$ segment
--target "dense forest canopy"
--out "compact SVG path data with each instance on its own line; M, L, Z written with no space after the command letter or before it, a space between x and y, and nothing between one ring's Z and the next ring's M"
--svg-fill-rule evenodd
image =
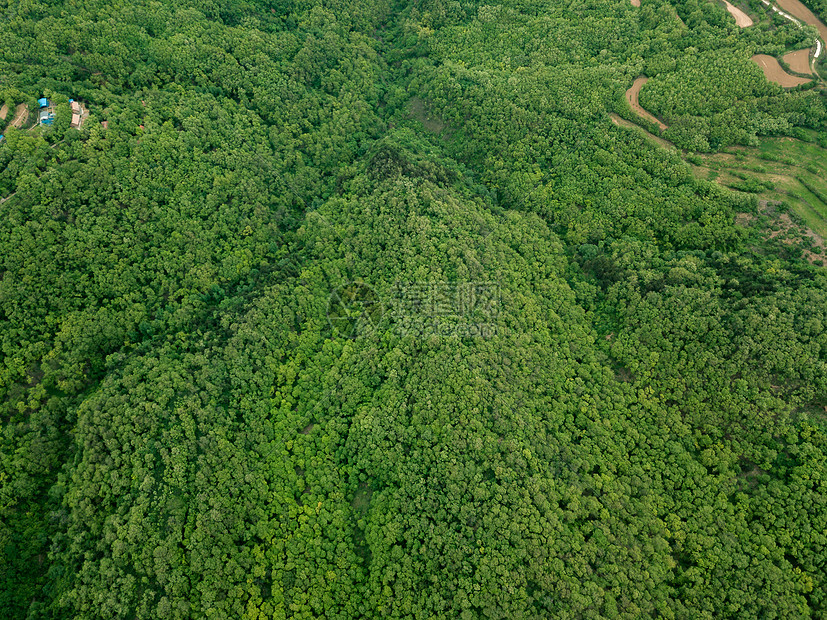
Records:
M468 1L264 0L0 0L0 132L0 616L12 618L774 618L827 616L827 279L821 238L809 231L794 243L779 235L783 226L803 225L788 203L764 201L750 176L734 191L695 174L700 157L726 149L732 159L772 139L806 146L816 172L827 154L824 51L807 83L789 90L767 80L752 58L815 46L816 30L795 26L759 2L742 5L757 23L740 29L722 4L705 0L586 0L504 0L494 5ZM643 74L640 102L667 130L635 114L623 94ZM808 184L815 211L827 216L827 194ZM48 99L53 122L39 123L40 97ZM76 101L90 114L76 121ZM806 3L824 18L824 3Z

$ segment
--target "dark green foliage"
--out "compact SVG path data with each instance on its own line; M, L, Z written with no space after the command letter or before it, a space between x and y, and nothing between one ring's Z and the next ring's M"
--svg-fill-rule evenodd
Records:
M803 0L803 4L807 6L823 21L827 22L827 3L823 0Z

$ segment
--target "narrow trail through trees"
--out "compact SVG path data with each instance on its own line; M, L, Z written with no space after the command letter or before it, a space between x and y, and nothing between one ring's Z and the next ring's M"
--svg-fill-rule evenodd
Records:
M633 110L640 116L657 124L661 130L666 130L668 126L643 108L639 102L639 93L644 84L648 81L648 77L640 76L635 80L633 84L626 92L626 98Z
M19 128L25 123L28 118L29 113L28 108L25 104L19 104L16 108L16 113L14 118L10 124L12 127Z
M650 132L644 128L615 114L611 113L609 116L614 124L618 126L636 130L641 132L648 138L668 150L675 151L679 150L674 144Z

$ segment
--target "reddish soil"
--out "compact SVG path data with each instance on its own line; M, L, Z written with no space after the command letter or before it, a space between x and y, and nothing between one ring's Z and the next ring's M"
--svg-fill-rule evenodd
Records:
M666 130L668 126L644 109L639 102L639 93L642 87L648 80L644 75L636 79L630 89L626 93L626 98L633 110L640 116L657 124L661 130Z
M761 67L768 81L773 81L786 88L796 86L810 82L811 80L804 78L791 75L785 72L781 67L776 58L763 54L756 54L751 59Z
M805 74L811 74L811 70L809 58L810 52L809 48L797 51L788 53L781 58L788 64L793 72Z
M727 10L734 18L738 27L745 28L753 25L753 20L742 10L734 6L726 0L723 0Z

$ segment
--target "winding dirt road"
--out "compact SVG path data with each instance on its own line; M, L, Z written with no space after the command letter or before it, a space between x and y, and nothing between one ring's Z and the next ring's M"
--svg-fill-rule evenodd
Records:
M827 42L827 26L823 23L803 4L798 0L775 0L777 5L782 9L788 13L810 25L814 26L817 30L823 42Z
M633 129L640 132L650 139L668 150L675 151L678 149L672 143L660 137L653 134L642 127L631 122L613 113L610 113L610 118L614 124L621 127Z
M810 73L816 74L815 67L815 63L821 54L827 41L827 26L822 22L804 5L798 0L777 0L777 6L772 5L769 0L761 0L763 4L771 7L773 11L780 14L787 19L801 26L802 22L815 27L818 33L819 37L816 41L813 57L810 64Z
M634 82L631 88L626 91L626 99L634 111L640 116L657 124L661 130L665 130L669 127L642 107L639 102L639 93L643 85L648 81L648 77L640 76Z

